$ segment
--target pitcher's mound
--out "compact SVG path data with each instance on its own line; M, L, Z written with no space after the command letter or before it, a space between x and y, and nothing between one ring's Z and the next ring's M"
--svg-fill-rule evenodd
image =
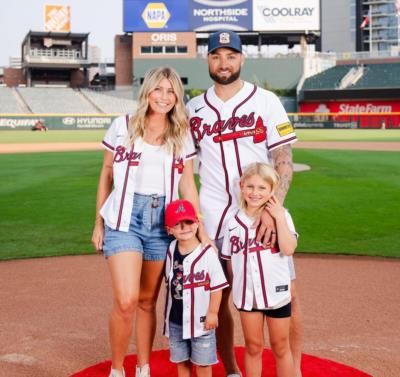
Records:
M373 377L365 373L354 368L325 359L323 359L309 355L303 355L302 362L302 367L303 377ZM151 360L151 373L152 377L172 377L177 376L176 370L176 366L169 361L169 350L152 351ZM111 363L110 361L104 361L72 375L71 377L108 377ZM275 365L271 351L266 348L263 355L263 377L276 377L275 371ZM126 377L134 377L134 371L136 363L136 355L128 355L125 360L125 365ZM244 347L236 347L235 352L241 370L244 370ZM224 377L223 366L219 363L213 367L213 377Z

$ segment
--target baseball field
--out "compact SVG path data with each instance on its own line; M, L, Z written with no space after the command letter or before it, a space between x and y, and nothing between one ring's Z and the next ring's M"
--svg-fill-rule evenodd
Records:
M351 150L353 144L373 143L383 146L396 145L400 140L400 132L396 130L299 130L298 134L300 142L322 143L339 142L348 143L350 150L294 149L294 161L312 167L309 171L296 173L286 203L294 218L300 237L298 252L340 254L400 257L400 246L398 214L400 210L398 195L400 191L400 151ZM2 131L0 135L0 149L11 145L16 152L29 151L29 146L46 144L57 145L74 145L85 150L87 145L95 146L95 151L63 151L51 153L22 153L0 154L0 206L2 215L0 219L0 260L61 255L72 255L93 252L90 241L94 213L97 181L103 155L97 146L105 131L54 131L46 132L14 131Z
M4 289L0 290L0 334L0 376L43 377L68 376L109 357L107 317L112 300L109 277L106 264L101 256L94 255L90 242L95 206L96 187L103 155L99 143L105 131L51 131L47 132L1 131L0 137L0 280ZM395 334L399 331L397 298L399 290L400 225L398 221L400 182L400 132L396 130L299 130L299 140L294 151L294 162L309 165L310 170L296 173L286 204L291 212L300 236L296 267L299 294L304 320L304 353L326 358L358 368L374 377L397 377L400 366L399 339ZM167 343L158 332L154 349L166 349ZM158 304L158 328L162 328L163 291ZM244 345L240 325L235 336L235 345ZM129 346L129 354L137 351L133 339ZM66 255L57 259L38 257ZM234 310L234 320L238 323L238 315ZM304 377L314 376L310 371Z

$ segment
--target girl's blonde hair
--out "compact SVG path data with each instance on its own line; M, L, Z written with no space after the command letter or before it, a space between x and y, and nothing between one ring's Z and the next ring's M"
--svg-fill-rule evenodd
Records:
M129 140L132 146L139 137L144 139L145 133L145 124L149 109L149 95L155 89L162 79L167 78L172 85L176 98L176 102L174 106L167 115L167 127L161 144L166 144L169 149L179 155L183 148L184 141L188 128L188 119L184 102L183 103L184 93L184 89L180 77L175 70L169 67L159 67L151 70L146 73L143 83L139 92L138 104L136 112L131 118L129 122L128 129Z
M255 175L259 176L267 183L271 186L271 192L274 193L279 183L280 179L279 175L275 169L270 165L266 163L257 162L251 164L244 170L242 175L240 179L240 186L242 187L247 179ZM243 197L242 190L240 190L240 202L239 204L241 209L244 210L248 207ZM259 211L262 211L264 209L265 203L259 207Z

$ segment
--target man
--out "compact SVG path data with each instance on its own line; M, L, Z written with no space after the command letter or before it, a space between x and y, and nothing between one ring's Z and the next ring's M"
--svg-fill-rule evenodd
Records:
M191 131L198 149L200 165L199 171L201 183L200 200L206 231L220 249L227 220L235 214L238 208L238 197L239 181L243 168L252 162L261 161L273 164L281 179L276 195L282 203L288 191L292 178L293 168L291 146L297 139L286 113L277 96L270 92L240 79L241 66L245 63L239 35L231 31L220 31L211 35L208 42L208 61L209 73L215 84L204 94L194 98L187 105L189 113ZM233 321L229 306L229 290L225 289L221 305L217 335L217 346L228 377L240 376L233 350ZM297 377L300 377L302 325L294 285L295 273L292 264L292 312L290 340ZM276 241L274 221L265 210L257 239L266 245Z

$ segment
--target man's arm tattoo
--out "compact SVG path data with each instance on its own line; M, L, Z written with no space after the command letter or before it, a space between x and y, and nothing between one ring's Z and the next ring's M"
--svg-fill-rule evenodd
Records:
M292 179L293 173L292 150L290 145L285 145L275 149L271 152L272 162L274 166L280 177L280 182L275 194L282 204L288 192Z

